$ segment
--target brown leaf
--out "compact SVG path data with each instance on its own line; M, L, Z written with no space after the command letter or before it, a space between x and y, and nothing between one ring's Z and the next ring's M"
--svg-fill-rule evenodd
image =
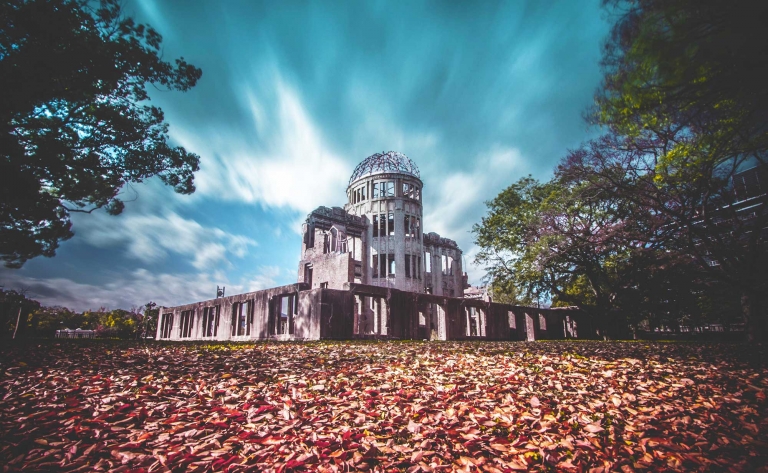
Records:
M584 428L587 432L594 433L602 432L604 429L598 424L587 424Z

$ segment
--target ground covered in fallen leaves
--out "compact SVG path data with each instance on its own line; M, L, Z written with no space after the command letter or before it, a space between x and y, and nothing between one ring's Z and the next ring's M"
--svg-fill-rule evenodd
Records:
M347 471L351 470L414 471L756 471L768 464L768 370L750 363L750 348L738 345L663 343L546 342L455 343L451 342L195 344L178 344L72 341L10 346L0 349L0 461L3 471Z

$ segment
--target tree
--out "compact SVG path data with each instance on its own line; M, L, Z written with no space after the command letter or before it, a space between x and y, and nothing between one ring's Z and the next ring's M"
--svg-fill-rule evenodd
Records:
M142 326L141 333L138 335L142 338L154 337L157 330L157 326L159 313L159 309L156 303L149 301L143 308L142 319Z
M502 294L511 301L530 302L533 293L517 280L514 266L525 249L527 235L530 233L539 209L547 194L547 189L538 182L529 176L521 179L503 191L494 199L486 203L490 213L478 224L474 225L475 242L482 249L476 257L476 263L485 265L494 290L494 299L498 301Z
M641 219L628 218L634 211L622 201L600 193L594 194L580 183L566 180L559 176L549 182L542 184L529 177L521 179L488 203L489 215L473 228L480 251L475 262L485 265L494 281L500 281L503 286L513 286L530 300L552 297L558 303L577 306L590 315L602 336L621 336L627 321L617 321L616 308L629 289L644 253L650 251L638 237Z
M161 59L161 36L153 29L122 16L119 0L102 0L95 9L88 0L11 0L0 4L0 83L0 247L0 255L8 267L20 267L29 259L40 255L53 256L59 242L72 236L70 212L91 212L102 207L115 216L124 208L118 192L125 185L156 176L180 193L192 193L194 172L198 170L199 156L168 143L168 127L160 108L148 105L147 83L169 90L188 91L201 78L201 70L179 58L172 64Z
M595 118L623 135L633 137L645 132L664 134L669 128L675 132L686 130L713 153L723 157L738 155L762 154L768 147L768 88L764 79L768 74L768 39L763 31L768 12L768 3L751 0L724 2L717 0L603 0L617 18L604 49L603 62L605 73L603 84L596 97L598 106Z
M65 307L58 306L48 307L43 306L33 313L30 330L35 336L53 338L57 330L81 328L83 320L82 314L77 313Z
M632 239L643 243L646 259L636 277L636 289L644 291L640 301L649 306L648 319L679 319L703 312L697 308L704 303L702 294L722 293L724 286L730 287L731 294L747 294L745 301L754 307L766 288L768 256L763 236L767 217L765 195L749 199L739 197L732 183L739 168L722 166L704 171L705 166L693 164L673 169L663 161L672 141L686 142L688 138L651 136L639 137L616 136L610 133L568 154L558 168L558 176L571 182L579 182L583 193L607 196L633 210L628 218L635 221ZM732 306L732 298L723 293L716 302L710 301L710 305ZM753 316L751 335L760 334L760 320Z
M618 16L604 53L605 80L597 95L597 107L592 119L624 138L622 158L615 154L585 164L583 169L597 169L602 178L615 172L617 166L627 172L629 178L622 187L628 197L655 205L655 213L667 220L666 244L672 250L691 255L712 278L728 285L741 296L744 317L748 324L748 337L752 340L766 339L765 293L768 288L768 251L764 232L768 224L768 199L763 195L744 204L734 191L733 180L744 168L756 164L765 167L768 150L768 39L762 30L768 11L768 3L743 0L728 3L714 0L607 0Z
M2 333L0 337L17 338L26 336L28 331L28 321L40 307L40 303L35 300L27 298L24 291L5 291L0 288L0 321L2 324Z

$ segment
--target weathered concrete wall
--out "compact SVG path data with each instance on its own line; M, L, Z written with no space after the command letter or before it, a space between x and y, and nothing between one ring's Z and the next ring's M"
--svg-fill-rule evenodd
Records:
M368 226L365 218L350 214L338 207L319 207L309 214L302 228L303 236L301 254L298 270L298 282L310 284L310 288L326 287L340 289L343 283L355 281L356 277L361 279L366 255L366 247L364 233Z
M591 338L592 334L588 316L576 310L533 308L494 303L476 299L466 299L346 282L342 289L308 288L306 284L296 284L170 308L162 308L158 332L160 339L164 316L173 313L173 326L169 340L280 340L421 339L444 340L527 340L577 338ZM241 302L251 304L252 312L246 334L238 335L233 330L233 312ZM205 307L219 307L219 324L216 336L205 336L202 323ZM193 323L188 337L181 338L181 325L184 312L192 315ZM289 296L285 299L289 316L280 319L282 296ZM420 315L425 320L420 325Z
M298 311L300 315L297 319L296 323L297 331L297 338L309 340L320 340L320 311L318 310L320 306L322 291L321 289L314 289L300 292L298 298L299 307Z
M320 324L320 339L347 340L352 339L353 323L353 296L349 291L335 290L329 289L327 290L319 290L320 294L320 300L316 309L320 314L319 320Z
M240 340L266 339L275 336L270 331L270 308L278 296L293 294L297 295L303 290L307 289L306 285L298 283L279 287L209 300L175 307L163 307L160 312L158 325L157 338L162 338L161 333L163 318L165 314L173 314L173 326L171 332L171 336L166 338L172 340ZM232 327L233 317L233 307L244 302L250 304L251 310L250 322L247 335L233 335ZM206 308L218 308L219 318L215 336L206 336L204 332L203 321ZM188 311L192 314L192 329L189 337L181 337L181 330L182 314ZM296 324L294 324L294 336L289 338L309 338L296 331ZM305 325L301 325L301 330L305 330Z
M311 261L312 267L312 288L318 288L325 287L331 289L342 289L344 284L353 280L354 276L354 263L349 253L329 253L314 256ZM302 261L300 264L300 274L306 272L302 269L309 261ZM302 282L306 282L302 278Z
M462 263L462 252L454 241L440 236L433 232L424 235L424 244L425 260L428 256L430 261L429 270L425 277L425 289L432 294L453 297L463 297L464 291L464 283Z

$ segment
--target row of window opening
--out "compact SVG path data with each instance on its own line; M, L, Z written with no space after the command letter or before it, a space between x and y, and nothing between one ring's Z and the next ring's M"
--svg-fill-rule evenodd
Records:
M393 211L388 213L374 214L373 217L373 237L388 236L395 236L395 216ZM419 217L405 214L403 220L404 235L407 237L420 238L421 229Z
M379 278L395 277L396 273L396 263L394 254L376 254L372 256L372 278ZM421 279L421 256L406 254L404 261L404 274L406 278Z
M454 275L454 270L453 265L454 260L451 256L447 255L438 255L441 264L441 268L442 274L447 275ZM430 252L425 252L425 272L432 273L432 257Z
M396 197L396 185L395 181L377 181L372 184L371 197L374 199L392 197ZM352 204L356 204L368 200L369 196L368 185L366 184L351 191L350 199ZM401 195L410 199L420 200L420 188L414 184L406 182L402 182Z
M298 308L297 293L274 297L271 307L269 321L270 325L269 332L274 335L289 334L294 334L294 317ZM230 337L251 336L251 329L254 320L253 313L253 300L233 304L232 308L230 330ZM204 338L214 338L218 336L218 332L220 317L220 306L204 307L200 329L200 336ZM195 324L195 314L193 310L181 311L178 329L178 338L192 338ZM174 324L174 313L167 313L162 315L160 323L160 338L166 339L172 336Z

